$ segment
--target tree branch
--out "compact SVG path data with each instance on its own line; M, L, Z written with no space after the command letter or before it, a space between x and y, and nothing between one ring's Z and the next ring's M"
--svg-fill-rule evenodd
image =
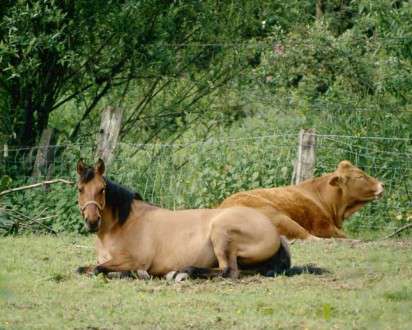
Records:
M80 90L77 91L60 101L51 108L51 112L52 111L56 109L65 103L69 101L81 93L85 92L88 89L94 85L91 83L87 85Z
M25 190L39 187L51 184L58 183L63 183L71 185L74 184L72 181L70 181L63 179L53 179L55 180L50 180L26 186L23 186L6 190L0 192L0 196L2 196L10 193L13 192Z
M380 239L383 240L394 237L395 236L401 232L412 227L412 223L410 223L398 229L392 233Z
M82 117L78 122L72 132L69 138L71 140L75 137L76 137L80 128L81 124L87 117L97 104L100 100L106 93L110 87L110 83L106 83L105 87L97 94L91 103L86 109L82 116Z

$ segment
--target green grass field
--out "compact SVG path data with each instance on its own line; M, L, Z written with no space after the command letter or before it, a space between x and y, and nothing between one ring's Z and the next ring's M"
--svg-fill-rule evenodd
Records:
M0 238L1 285L0 294L0 329L60 328L95 329L158 329L208 329L212 328L261 329L295 328L300 329L412 329L412 240L394 240L358 243L330 241L320 242L297 242L291 246L295 266L310 263L326 268L332 273L319 276L306 274L290 277L264 278L260 276L248 276L236 281L218 279L207 281L189 281L177 284L159 280L142 281L134 280L108 280L101 276L92 278L77 275L74 271L78 266L92 263L94 259L93 238L74 236L23 236Z

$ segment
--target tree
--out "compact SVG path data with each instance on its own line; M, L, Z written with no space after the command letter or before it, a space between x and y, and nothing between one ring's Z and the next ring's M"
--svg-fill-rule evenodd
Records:
M167 77L179 75L184 70L192 72L206 70L222 49L211 44L217 41L224 42L236 26L228 25L224 17L225 13L217 1L206 2L196 1L190 2L150 0L138 1L108 1L86 0L44 1L8 1L1 2L0 13L0 112L2 118L0 130L6 143L19 146L35 144L43 129L47 127L50 114L68 102L76 100L82 113L81 120L73 128L71 137L75 138L82 122L108 93L115 89L145 77ZM204 47L190 47L199 43L212 45Z

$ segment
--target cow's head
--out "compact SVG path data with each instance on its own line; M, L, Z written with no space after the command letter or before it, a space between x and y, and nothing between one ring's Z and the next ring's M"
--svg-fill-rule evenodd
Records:
M351 203L362 202L364 203L378 198L382 196L384 189L383 183L376 179L368 175L360 169L353 165L348 161L345 160L340 162L335 172L333 172L329 180L329 184L340 188L347 201Z

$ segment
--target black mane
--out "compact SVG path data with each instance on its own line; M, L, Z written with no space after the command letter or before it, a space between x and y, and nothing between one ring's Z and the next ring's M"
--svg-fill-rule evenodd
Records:
M104 177L106 184L106 204L112 208L113 216L117 216L115 215L118 214L118 220L120 224L125 223L130 213L131 209L131 205L134 200L143 200L140 194L132 191L118 184L111 181Z

